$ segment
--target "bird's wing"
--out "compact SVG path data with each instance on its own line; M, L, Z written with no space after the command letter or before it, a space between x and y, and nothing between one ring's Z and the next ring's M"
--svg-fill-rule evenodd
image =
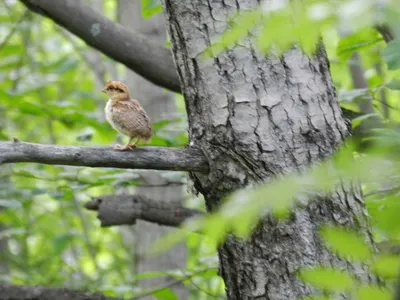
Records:
M117 122L128 130L134 135L139 135L145 137L150 137L152 134L152 127L150 118L137 101L132 100L130 101L121 101L115 104L113 108L113 114L115 117L115 122Z

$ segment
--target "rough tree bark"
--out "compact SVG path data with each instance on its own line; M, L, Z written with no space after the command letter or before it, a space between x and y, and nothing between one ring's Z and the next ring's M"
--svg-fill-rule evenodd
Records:
M146 253L151 244L156 240L175 229L154 223L138 220L134 228L122 228L125 232L124 236L134 234L136 242L130 245L135 247L136 259L135 270L137 274L159 271L164 271L176 269L186 269L186 246L182 243L155 257L146 257ZM170 118L176 112L174 94L159 87L128 69L126 82L132 90L132 96L140 101L154 122ZM158 45L163 45L166 41L165 19L160 13L146 20L141 16L141 1L119 0L119 21L125 28L139 33ZM167 178L163 177L161 173L156 171L141 172L141 177L146 181L146 185L138 186L136 190L136 195L147 197L168 204L172 207L183 205L183 192L182 185L169 183ZM138 285L143 288L148 289L165 284L172 279L168 276L138 280ZM184 300L188 298L188 290L181 281L170 288L180 299ZM154 299L150 295L143 300Z
M295 47L281 56L260 54L248 38L230 50L210 60L201 59L199 54L226 29L228 18L234 12L260 8L257 0L202 1L198 0L164 0L164 7L175 60L183 89L189 121L190 144L203 150L210 162L210 171L208 175L192 173L195 188L204 195L209 210L216 209L221 198L241 187L262 182L267 182L277 175L303 170L309 165L330 157L348 134L348 128L339 108L324 47L321 43L314 56L307 56ZM321 263L353 270L356 266L342 262L327 251L318 237L317 230L321 224L331 223L357 228L368 237L368 229L363 215L364 205L358 186L345 183L332 196L309 204L306 208L295 208L287 222L278 223L271 217L265 217L249 239L244 241L230 236L219 249L221 275L225 282L229 299L294 299L311 294L314 290L297 279L296 274L300 267L308 267ZM361 274L366 275L363 270L358 270Z

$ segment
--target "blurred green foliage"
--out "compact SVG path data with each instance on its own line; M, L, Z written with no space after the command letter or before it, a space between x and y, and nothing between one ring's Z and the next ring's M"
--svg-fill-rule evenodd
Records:
M186 270L173 270L143 274L135 274L135 257L131 251L132 245L125 245L118 228L100 228L95 214L84 209L83 204L97 196L114 193L118 189L133 192L140 179L136 171L128 170L83 168L32 164L13 164L0 167L0 239L7 239L8 253L0 252L0 282L31 285L60 286L102 292L109 296L128 297L150 292L140 289L136 283L141 278L150 278L168 275L177 280L181 279L191 291L191 299L207 299L214 294L218 296L224 294L222 281L217 275L216 249L212 243L194 235L187 238L188 258ZM27 11L19 1L0 0L0 140L10 140L14 137L30 142L88 146L111 146L120 138L104 119L104 108L107 98L100 91L104 83L116 73L119 78L124 78L125 67L99 54L84 43L47 19ZM177 96L178 112L153 125L156 133L150 145L182 147L187 144L187 121L182 99ZM177 299L170 289L154 286L156 296L160 299ZM116 1L108 0L104 3L107 16L111 18L116 15ZM160 11L155 1L143 1L145 8L153 10L143 14L149 16ZM188 206L204 209L203 203L186 195ZM185 174L165 172L165 176L172 176L174 181L186 182ZM99 65L105 70L105 74L98 73Z
M82 204L94 197L115 192L118 187L132 192L141 181L134 171L53 166L30 164L15 164L0 167L0 222L3 227L0 233L0 239L7 239L9 254L0 253L0 281L20 284L64 286L102 292L110 296L127 297L150 292L141 290L134 284L138 279L169 275L184 282L191 290L191 299L224 298L224 286L216 271L217 261L215 246L230 231L246 238L265 208L284 220L292 206L309 201L314 194L303 193L306 187L317 193L324 193L340 180L345 181L357 177L361 180L376 241L396 246L400 239L398 181L400 171L396 151L400 145L399 123L400 57L400 41L396 39L387 44L372 25L384 19L394 31L400 34L400 9L393 0L379 6L376 1L307 1L304 6L274 4L283 2L276 1L260 10L242 13L237 19L232 16L231 27L218 41L207 49L206 54L215 56L250 36L254 37L260 50L284 51L296 42L306 51L312 51L322 32L331 67L332 76L342 107L360 112L360 103L371 102L374 111L354 120L353 127L361 126L373 115L379 116L388 128L376 130L378 146L373 153L361 154L350 144L337 154L334 159L311 169L308 173L288 176L269 185L236 192L224 203L220 212L192 222L159 242L164 248L184 239L189 251L187 270L174 270L144 274L134 274L135 258L124 243L117 228L100 229L94 215L82 209ZM100 61L106 70L105 74L99 74L90 59L94 51L50 21L26 11L19 2L7 0L0 3L0 140L9 140L15 137L25 141L69 145L110 145L115 142L116 134L104 120L103 109L106 100L99 90L99 83L108 80L114 71L123 78L125 68L102 55ZM400 258L392 251L381 250L377 255L357 232L327 225L319 233L329 249L342 258L363 263L389 283L396 279L400 265ZM390 283L384 288L360 284L352 273L326 266L318 266L311 269L299 270L299 278L321 290L321 297L312 299L329 299L335 292L348 291L357 299L391 299ZM182 96L176 95L179 114L155 124L156 133L151 145L182 147L187 143L186 119ZM160 1L142 0L143 15L146 19L161 11ZM364 88L355 87L350 65L360 66L366 83ZM160 299L177 299L168 288L155 287L154 296ZM115 0L105 0L107 16L111 18L115 15ZM204 209L203 203L187 195L187 205ZM202 237L192 231L202 230ZM180 174L180 180L185 183L184 174Z
M398 276L400 262L399 251L400 230L398 220L400 214L397 177L400 172L398 161L399 138L400 40L395 39L387 43L375 26L383 21L397 36L400 32L400 10L395 1L388 1L383 4L372 0L329 1L305 0L301 5L295 1L290 2L280 1L265 2L263 9L246 11L233 14L229 28L203 52L205 58L214 57L243 43L255 42L259 51L281 54L295 44L312 55L322 34L330 62L332 75L342 108L363 114L352 121L353 129L366 125L371 119L378 117L380 121L369 128L371 135L363 139L375 142L366 152L361 150L354 139L349 139L344 147L330 160L312 168L303 174L292 174L267 185L238 191L229 197L217 212L191 222L177 232L170 234L154 244L154 253L185 239L185 235L195 230L201 232L216 243L222 242L228 233L233 233L245 239L249 235L267 210L281 220L289 216L291 208L330 193L337 183L348 183L356 178L362 182L373 231L372 235L379 245L378 255L369 245L367 236L361 236L358 232L331 225L321 228L320 235L327 248L343 259L362 264L386 281L386 287L371 285L363 286L353 273L328 266L317 266L311 269L299 269L299 278L322 291L321 297L309 299L329 299L336 293L342 291L350 292L353 299L392 299L393 285ZM364 103L369 103L373 111L363 111ZM354 71L354 66L358 67L361 72ZM379 123L380 128L373 128Z

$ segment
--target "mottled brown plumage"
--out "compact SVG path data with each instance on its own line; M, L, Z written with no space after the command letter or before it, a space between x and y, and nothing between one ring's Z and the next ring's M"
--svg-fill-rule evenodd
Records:
M119 132L129 137L129 140L127 144L123 146L119 145L114 146L114 150L132 150L140 140L148 141L153 134L152 124L150 119L138 101L131 98L128 86L120 81L108 81L103 90L102 91L110 97L106 105L105 110L106 118L113 128ZM131 144L132 139L137 138L136 143Z

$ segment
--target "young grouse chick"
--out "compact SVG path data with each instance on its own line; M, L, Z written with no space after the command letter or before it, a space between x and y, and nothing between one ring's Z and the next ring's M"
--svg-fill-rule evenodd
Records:
M136 144L141 140L148 141L153 134L152 124L150 119L138 101L131 98L128 86L120 81L108 81L103 90L102 91L110 97L105 108L105 114L107 120L115 130L129 137L129 141L125 146L119 145L114 146L114 149L122 151L131 150L136 147ZM132 145L131 142L134 138L138 138Z

